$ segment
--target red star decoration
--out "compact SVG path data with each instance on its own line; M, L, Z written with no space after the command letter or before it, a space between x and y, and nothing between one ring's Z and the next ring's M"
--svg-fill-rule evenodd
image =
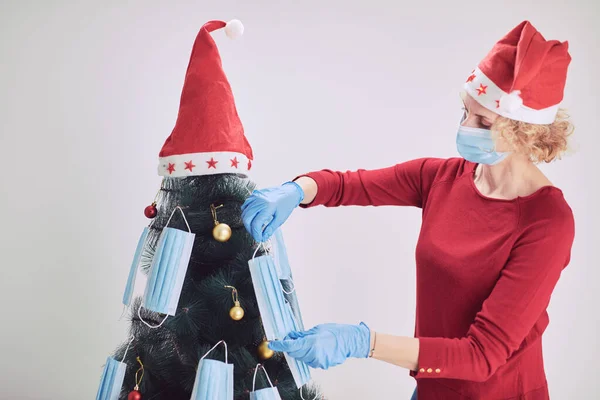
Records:
M248 162L248 170L250 170L252 166L252 163L250 159Z
M500 106L500 100L495 100L496 104L496 108L499 108Z
M475 74L471 74L468 78L466 82L468 83L473 81L476 77Z
M479 88L477 88L478 93L478 97L479 96L483 94L487 94L487 92L486 91L488 86L486 86L482 84L481 83Z
M190 162L184 162L185 166L184 170L185 169L190 170L188 171L192 172L192 169L197 166L195 165L194 165L192 160L188 161Z
M239 160L238 162L237 157L233 157L235 158L230 160L231 162L231 167L233 167L238 168Z
M213 157L210 157L212 158L208 161L205 161L209 164L208 165L209 170L211 168L215 168L216 170L216 165L218 162L213 159Z
M175 164L173 163L169 163L167 170L171 175L175 170Z

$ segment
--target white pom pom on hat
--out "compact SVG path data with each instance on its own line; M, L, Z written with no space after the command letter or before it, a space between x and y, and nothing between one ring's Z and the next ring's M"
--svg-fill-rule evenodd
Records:
M226 35L230 38L232 39L236 39L242 36L244 31L244 27L241 21L237 19L233 19L226 23L225 30Z
M519 90L515 90L508 94L504 94L500 99L499 104L499 108L509 113L513 113L523 106L523 100L520 95L521 91Z

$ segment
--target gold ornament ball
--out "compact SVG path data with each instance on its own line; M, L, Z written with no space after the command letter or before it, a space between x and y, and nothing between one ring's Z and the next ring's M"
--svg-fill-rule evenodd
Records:
M219 223L214 227L212 232L214 239L220 242L225 242L229 240L232 234L231 228L226 224L223 223Z
M231 308L229 314L232 320L238 321L241 320L244 316L244 311L242 307L237 304L235 306Z
M269 348L268 345L269 342L265 340L258 347L258 353L259 357L263 360L266 360L270 358L274 355L274 351Z

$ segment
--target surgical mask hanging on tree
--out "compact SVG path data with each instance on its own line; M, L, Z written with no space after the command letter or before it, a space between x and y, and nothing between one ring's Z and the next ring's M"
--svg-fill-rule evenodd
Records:
M145 227L139 239L133 261L132 262L125 289L122 302L126 307L130 305L132 299L137 273L140 266L142 254L149 232L149 228Z
M278 228L273 234L273 236L268 240L271 244L271 250L274 261L278 275L279 279L286 279L291 280L292 278L291 268L289 264L286 247L284 243L283 236L281 228Z
M255 258L258 246L252 259L248 261L249 267L263 325L267 340L282 340L290 331L299 331L299 325L294 316L289 303L285 300L282 286L277 273L273 258L270 254L265 254ZM310 372L308 366L304 363L293 358L284 353L285 357L298 388L299 388L311 380Z
M118 400L121 392L127 367L127 364L123 362L133 339L132 337L126 348L123 356L120 362L109 356L107 360L101 376L100 384L97 393L96 400Z
M281 398L278 390L272 383L267 373L267 372L262 364L257 364L254 374L253 381L252 391L250 393L250 400L281 400ZM265 388L257 390L255 389L256 385L256 379L257 373L259 368L262 368L264 372L270 387Z
M228 364L228 359L227 346L226 342L222 340L213 346L201 359L198 365L192 393L191 400L233 400L233 388L234 384L233 379L234 364ZM216 348L220 344L225 345L225 362L205 358L208 354Z
M173 211L160 236L156 250L150 268L149 276L140 308L138 308L138 318L150 328L157 328L161 326L169 315L175 315L189 263L195 236L192 232L181 207L177 206ZM141 307L166 315L162 322L156 326L150 325L143 320L140 314ZM177 209L180 211L186 224L188 231L167 227Z
M304 330L303 320L295 287L285 244L282 231L282 228L278 228L273 234L272 238L268 240L271 244L271 250L277 273L281 283L285 297L289 303L299 328L299 330Z

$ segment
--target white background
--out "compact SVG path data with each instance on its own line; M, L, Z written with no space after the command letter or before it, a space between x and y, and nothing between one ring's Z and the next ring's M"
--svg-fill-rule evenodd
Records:
M274 1L3 1L0 7L0 126L3 176L1 201L0 290L3 317L0 323L0 399L93 399L104 359L125 337L127 322L119 321L122 292L138 236L147 221L141 212L152 200L161 181L156 172L158 152L173 127L190 50L198 29L206 20L240 18L247 28L243 38L231 42L220 30L215 35L249 140L255 150L254 178L261 187L279 184L303 172L320 168L347 169L382 167L421 156L455 157L455 132L461 114L458 93L467 75L497 40L524 19L529 19L549 39L570 40L572 60L564 103L576 123L576 152L559 162L543 167L553 182L562 189L576 216L576 236L571 263L558 284L550 306L551 323L544 337L546 370L553 399L594 399L600 392L598 374L598 268L596 228L600 223L597 202L599 135L598 124L599 6L597 1L433 1L427 2L334 0ZM306 326L327 322L358 323L361 319L377 330L407 336L413 335L415 299L414 247L420 225L420 210L405 208L319 208L294 212L284 230ZM313 374L330 399L408 399L415 383L406 370L374 360L351 360L344 365Z

